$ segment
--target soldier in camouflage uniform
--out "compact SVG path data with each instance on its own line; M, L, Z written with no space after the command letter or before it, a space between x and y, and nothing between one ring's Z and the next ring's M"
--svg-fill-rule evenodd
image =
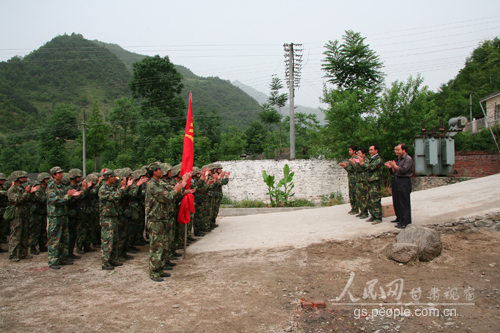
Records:
M61 168L57 166L50 169L50 173L52 176L52 181L49 181L47 188L47 204L48 226L48 259L49 267L53 269L60 269L60 265L69 265L74 264L68 258L69 240L67 206L68 202L82 193L74 189L68 189L66 184L63 183L64 174ZM65 182L70 180L68 177Z
M113 170L106 170L103 174L104 183L99 190L99 205L102 229L101 234L102 242L101 246L102 254L102 270L113 270L115 266L120 266L124 264L118 262L118 253L117 248L115 245L117 241L116 229L119 218L119 201L125 195L133 181L131 180L127 182L126 178L121 179L121 187L115 187L116 176Z
M349 201L351 206L351 210L347 213L351 215L355 215L359 213L359 209L356 202L356 181L357 181L356 177L356 173L354 169L352 164L348 162L342 162L338 164L343 167L347 171L348 175L349 193ZM351 145L349 148L349 155L353 158L356 156L357 146Z
M33 257L28 255L29 235L29 210L27 206L28 201L31 200L32 193L38 189L38 185L33 187L29 185L25 187L22 185L28 181L28 174L23 171L14 171L11 177L15 183L9 188L7 194L9 202L13 210L13 218L10 222L11 231L9 241L9 250L10 252L9 259L13 261L18 261L21 259L29 259Z
M30 210L29 225L29 233L30 237L29 244L31 254L37 255L41 252L46 252L47 250L46 246L47 242L47 196L46 194L47 182L51 177L49 173L43 172L37 176L37 185L40 185L37 191L35 191L33 196Z
M149 171L152 172L152 177L147 187L145 201L147 221L147 227L149 231L150 241L150 252L149 275L152 280L158 282L163 281L163 277L169 277L170 274L163 272L166 259L164 257L164 246L168 246L165 237L169 232L168 228L170 225L169 221L173 218L169 216L172 212L171 206L177 198L182 198L182 189L186 186L186 182L191 176L191 172L184 175L181 182L172 187L161 180L163 175L160 163L156 162L149 165ZM192 190L187 190L186 193L191 193Z
M87 189L84 199L85 203L84 202L85 209L82 213L82 222L79 229L77 231L77 254L82 254L88 252L96 252L96 250L91 247L91 242L93 246L100 245L99 205L98 194L99 187L98 186L99 179L96 173L92 173L86 177Z
M204 225L204 220L206 207L205 203L207 198L207 191L210 184L208 180L209 171L207 168L201 169L194 167L193 170L193 176L192 183L191 187L197 191L194 193L195 199L195 213L192 219L194 228L194 236L200 236L204 235L205 226Z
M384 163L381 157L378 155L379 147L376 143L369 146L369 153L371 157L368 164L366 168L367 176L368 198L368 202L367 206L371 216L367 221L375 225L376 224L382 223L381 192L382 182L382 176Z
M7 207L8 203L7 191L8 191L10 184L5 184L6 178L5 174L0 173L0 253L9 251L1 248L1 243L8 243L6 238L8 233L9 233L10 225L8 227L8 223L4 221L4 217L3 216L5 212L5 208Z
M221 203L223 197L223 193L222 186L227 185L229 181L229 177L230 173L228 171L227 173L222 171L222 165L217 163L218 164L214 164L214 171L218 176L218 180L215 184L214 191L215 194L214 199L214 205L213 210L214 208L213 217L211 223L212 228L218 227L216 220L218 216Z
M87 190L82 187L87 183L80 183L83 175L82 171L79 169L72 169L68 171L68 176L70 180L69 189L74 189L83 193L79 197L75 197L68 205L68 221L69 243L68 256L73 259L80 259L81 257L72 253L75 249L77 239L78 235L78 229L83 229L82 223L85 224L85 221L82 220L84 216L85 206L84 207L85 202L84 198Z
M130 188L128 192L127 190L127 195L123 196L119 202L121 210L120 221L118 231L117 245L117 249L120 261L124 261L126 260L133 259L133 257L125 252L131 252L135 253L139 251L128 242L128 234L130 230L131 219L130 198L131 200L130 192ZM125 178L127 181L132 180L132 186L134 181L131 176L133 171L129 168L122 168L120 174L121 179Z
M144 228L144 217L143 206L143 202L141 205L141 200L144 201L143 189L143 185L148 181L147 172L145 169L140 169L135 171L131 174L134 181L129 190L130 205L130 209L131 215L129 228L127 236L127 241L126 245L129 250L134 248L135 245L143 244L143 242L138 242L137 234L138 236L139 231L142 239L142 232Z
M366 169L369 162L366 158L366 148L362 147L357 150L357 158L350 159L350 161L353 165L353 167L356 172L356 201L359 208L360 212L357 216L361 219L365 219L368 218L368 210L367 206L368 202L368 193L367 184Z

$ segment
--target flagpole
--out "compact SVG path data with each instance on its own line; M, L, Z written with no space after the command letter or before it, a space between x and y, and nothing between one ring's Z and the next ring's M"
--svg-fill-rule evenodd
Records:
M185 224L185 228L184 241L184 248L183 259L186 259L186 255L187 241L187 224Z

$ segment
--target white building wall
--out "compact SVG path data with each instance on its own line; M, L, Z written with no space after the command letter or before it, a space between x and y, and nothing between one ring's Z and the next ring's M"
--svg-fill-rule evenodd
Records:
M345 201L348 199L348 183L347 172L337 164L335 160L324 160L312 159L310 160L249 160L216 162L222 164L224 171L231 171L229 184L223 187L224 194L234 200L239 201L243 199L258 200L269 202L269 197L266 193L268 188L263 179L262 172L264 169L268 175L275 175L276 185L283 177L283 168L285 164L289 164L290 172L295 172L293 182L295 186L291 193L295 193L295 198L304 198L309 200L318 201L321 195L339 191L341 192Z

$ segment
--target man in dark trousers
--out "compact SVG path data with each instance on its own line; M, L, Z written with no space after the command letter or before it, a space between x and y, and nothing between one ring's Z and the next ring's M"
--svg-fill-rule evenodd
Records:
M384 164L388 168L393 176L392 183L392 188L393 204L396 215L396 220L392 222L398 222L395 228L403 229L411 223L411 211L410 194L412 190L411 178L413 175L413 160L407 153L407 146L402 143L395 146L395 152L398 157L397 161L389 161Z

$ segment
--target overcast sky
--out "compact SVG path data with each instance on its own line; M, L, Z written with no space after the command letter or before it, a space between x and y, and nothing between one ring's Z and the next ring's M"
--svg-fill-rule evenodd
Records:
M302 79L294 103L311 107L321 106L319 101L325 80L321 68L324 46L329 40L341 40L345 30L360 32L383 61L387 85L396 80L405 80L420 73L431 90L437 91L440 85L455 77L474 48L482 41L500 35L500 1L496 0L370 1L290 1L259 0L247 1L188 0L180 1L87 0L83 1L0 0L0 61L5 61L16 55L26 55L58 35L79 33L88 39L118 44L130 51L146 55L168 55L173 62L187 67L200 76L216 76L231 81L238 80L268 95L270 78L274 74L285 80L284 43L303 43L303 60Z

